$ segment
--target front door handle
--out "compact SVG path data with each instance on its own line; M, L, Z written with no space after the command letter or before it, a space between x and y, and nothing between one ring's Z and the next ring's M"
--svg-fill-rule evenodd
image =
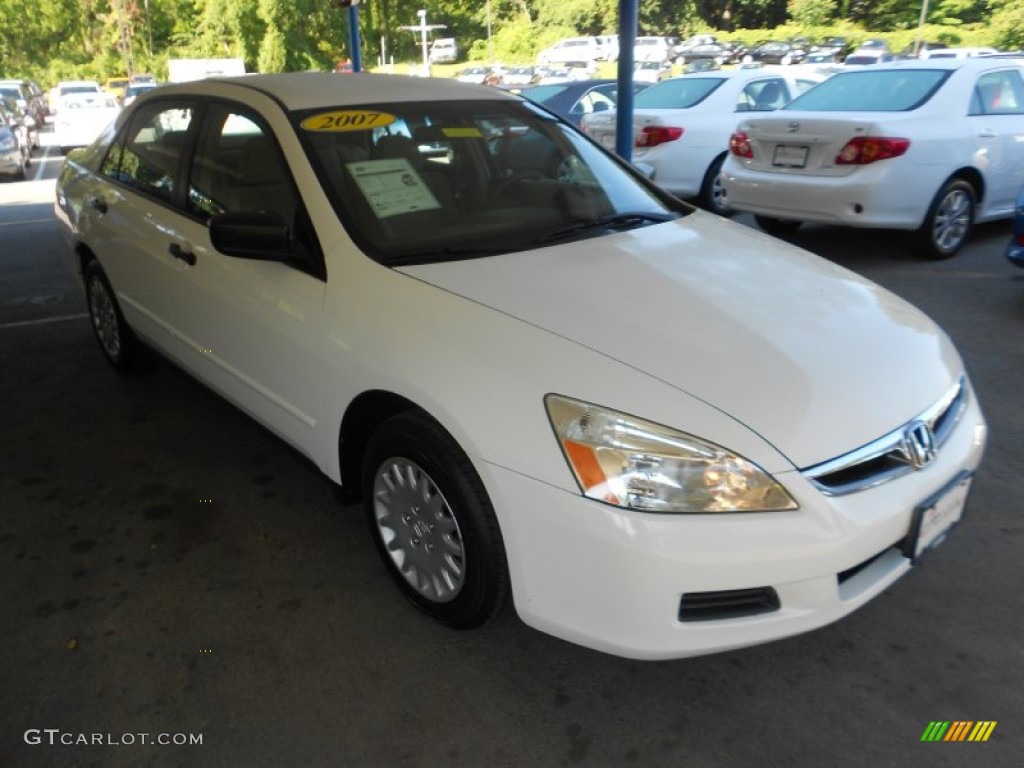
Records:
M182 248L178 243L172 243L169 247L170 254L174 257L180 259L190 266L194 266L197 260L195 254Z
M98 197L94 197L89 200L89 206L101 214L107 213L108 207L106 201Z

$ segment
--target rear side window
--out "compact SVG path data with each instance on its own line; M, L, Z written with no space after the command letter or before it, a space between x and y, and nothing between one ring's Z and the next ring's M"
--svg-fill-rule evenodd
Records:
M795 99L782 109L788 110L900 112L914 110L925 104L948 78L951 73L946 70L887 70L878 71L868 70L838 73Z
M634 104L636 109L682 109L689 108L701 102L724 82L724 77L706 78L684 77L665 81L641 92L635 97Z
M1024 114L1024 79L1017 69L983 73L979 78L972 95L970 110L970 115L1017 115Z
M187 132L193 118L193 109L189 106L161 102L148 105L136 113L128 126L123 140L114 145L103 164L101 173L148 195L169 203L173 198L180 160Z

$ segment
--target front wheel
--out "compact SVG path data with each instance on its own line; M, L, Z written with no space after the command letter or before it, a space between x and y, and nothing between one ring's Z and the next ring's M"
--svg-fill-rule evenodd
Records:
M767 233L776 237L785 237L793 234L801 226L802 222L798 220L782 219L758 215L755 215L755 220L759 227Z
M923 224L916 234L918 252L924 257L937 260L952 258L966 243L972 229L975 215L975 191L972 185L961 179L952 179L941 189L932 204Z
M506 555L495 513L481 481L468 457L442 427L421 411L410 411L389 419L372 436L364 459L362 480L365 511L378 550L395 583L418 609L447 626L463 629L478 627L501 612L510 591Z

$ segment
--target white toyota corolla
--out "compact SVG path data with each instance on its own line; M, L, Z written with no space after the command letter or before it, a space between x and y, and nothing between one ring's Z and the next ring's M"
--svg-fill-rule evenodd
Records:
M919 252L931 258L950 258L966 243L974 223L1012 217L1017 193L1024 178L1024 69L1013 59L977 58L903 61L842 71L770 115L743 118L730 140L731 153L721 176L729 206L754 213L763 229L777 235L794 230L804 221L913 231Z
M425 613L453 627L475 627L498 613L510 596L525 623L574 642L636 659L684 657L761 643L826 625L857 608L903 575L958 522L987 437L985 423L958 352L926 316L876 285L799 249L680 203L552 114L498 90L424 79L303 73L209 80L161 88L140 98L92 146L69 157L58 182L56 209L102 351L117 370L131 369L139 342L158 350L300 450L363 505L380 554L399 588Z

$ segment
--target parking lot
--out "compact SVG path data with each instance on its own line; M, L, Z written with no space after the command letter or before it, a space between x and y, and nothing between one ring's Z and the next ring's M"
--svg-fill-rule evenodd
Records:
M62 257L51 205L60 156L49 146L26 182L0 183L0 494L0 558L8 637L0 678L0 764L16 766L621 766L1017 766L1024 751L1024 696L1020 479L1024 476L1024 413L1016 399L1024 374L1024 274L1003 259L1009 225L983 225L963 253L946 262L925 262L911 256L902 235L807 225L792 241L878 282L920 306L947 330L965 357L992 431L963 524L907 578L856 614L824 630L753 649L675 662L630 662L567 644L523 626L511 610L482 630L461 634L430 623L403 601L381 567L359 510L340 506L327 479L288 447L168 363L156 361L140 376L121 378L105 363L92 335L80 293ZM986 743L921 743L930 721L998 721Z

